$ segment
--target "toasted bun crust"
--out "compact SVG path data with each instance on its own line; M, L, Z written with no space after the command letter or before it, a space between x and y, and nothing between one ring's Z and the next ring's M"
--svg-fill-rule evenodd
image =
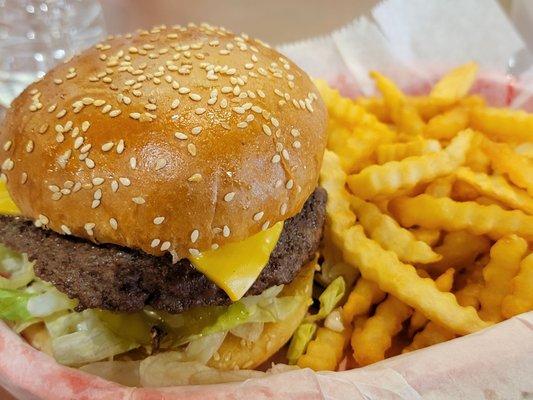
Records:
M237 36L221 28L191 25L187 27L160 28L108 39L49 72L43 79L29 86L12 104L0 136L0 165L10 193L24 215L55 231L103 243L115 243L157 255L170 251L181 258L224 243L242 240L297 213L316 186L326 138L326 110L313 83L301 69L261 42L244 35Z

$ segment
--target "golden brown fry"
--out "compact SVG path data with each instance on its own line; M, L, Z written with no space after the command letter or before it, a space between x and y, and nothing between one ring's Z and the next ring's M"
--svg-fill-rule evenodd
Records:
M331 240L338 248L342 248L345 231L355 223L356 219L355 215L350 208L349 195L345 188L346 175L341 166L339 158L336 154L326 149L324 156L323 162L320 174L320 184L328 192L328 201L326 206L327 224L327 233L330 233Z
M478 66L475 62L470 62L453 69L441 78L434 86L430 94L430 97L446 100L450 102L455 102L465 97L470 90L476 78Z
M382 301L386 294L380 289L376 283L367 280L363 278L360 278L351 292L346 302L342 308L343 319L346 325L350 324L356 317L367 314L371 306Z
M520 110L514 110L501 108L477 107L472 109L470 115L471 125L473 128L482 132L491 139L497 141L502 141L512 143L529 142L533 142L533 114Z
M463 107L456 107L442 114L439 114L433 117L427 124L424 131L424 135L427 137L442 140L450 140L459 132L467 128L469 124L469 111Z
M484 320L498 322L503 319L501 310L503 298L511 292L511 284L512 280L517 274L520 268L520 263L528 248L527 242L523 239L515 235L509 235L498 240L491 249L490 254L490 261L483 271L483 275L485 283L479 297L481 306L480 315Z
M406 97L394 83L389 79L373 70L370 74L375 81L378 89L382 94L386 105L390 112L391 118L397 125L400 131L415 135L419 135L423 133L425 124L415 108L407 101Z
M298 359L297 364L300 368L310 368L316 371L335 371L344 354L344 350L349 333L347 329L342 333L337 332L321 326L317 331L316 338L309 343L305 354Z
M469 283L465 286L459 290L455 293L458 303L464 307L470 306L476 309L479 309L479 296L481 292L483 285L480 283Z
M472 201L479 197L480 193L474 186L467 182L463 180L455 180L452 190L451 198L458 201Z
M516 153L528 158L529 159L533 159L533 142L525 142L515 147L514 150Z
M417 138L414 140L403 143L389 143L378 145L376 151L377 161L380 165L390 161L396 161L404 159L408 157L421 155L436 152L442 150L440 143L435 140L426 140L421 138Z
M351 196L350 201L353 210L360 223L371 238L381 245L385 249L395 252L401 261L413 263L430 263L440 260L441 256L437 254L425 243L417 240L409 230L403 228L391 217L381 212L377 206L373 204Z
M424 269L433 274L442 274L447 269L452 267L459 271L474 264L477 257L481 254L489 251L490 245L490 241L483 236L478 236L465 231L448 232L441 245L435 248L435 251L443 257L440 261L423 266Z
M513 208L519 209L529 214L533 214L533 198L524 191L512 186L501 176L491 176L481 173L477 173L466 167L460 167L455 173L456 178L465 182L472 186L480 193L487 196L492 197Z
M452 331L433 322L429 322L423 330L415 335L411 344L404 349L402 353L405 353L427 347L453 339L456 336L453 331Z
M412 309L393 296L389 296L386 300L377 307L375 314L366 321L362 329L357 329L353 332L351 341L354 352L354 358L362 367L384 359L385 353L390 347L392 342L392 338L401 330L403 322L408 319L412 312Z
M440 230L436 229L414 228L409 229L417 239L426 243L430 246L436 245L440 241L441 234Z
M435 284L441 292L450 292L453 285L455 269L449 268L435 280ZM419 310L415 310L410 320L409 332L412 334L419 330L427 324L428 320Z
M502 313L504 317L509 318L515 315L533 310L533 253L531 253L523 259L520 265L519 273L513 278L511 286L511 292L503 299L502 306Z
M452 193L453 185L455 180L454 176L451 175L436 179L427 185L425 192L427 194L436 197L450 197Z
M390 117L390 113L382 97L360 97L355 100L356 104L364 108L366 111L371 113L377 117L381 121L385 123L393 122Z
M343 249L346 261L359 268L363 277L377 283L381 289L394 296L406 304L421 311L428 318L461 334L471 333L484 328L490 325L480 319L474 309L460 307L452 293L440 293L433 280L420 278L413 266L401 263L393 252L382 249L377 243L366 237L361 226L356 225L348 229L344 235L344 245Z
M487 140L483 142L483 147L484 149L490 157L492 165L496 171L502 174L507 174L512 183L520 187L526 189L530 196L533 196L533 164L529 159L514 152L509 145L502 143L495 143Z
M401 161L394 161L381 165L373 165L364 169L356 175L350 175L347 180L350 189L356 196L366 200L381 195L391 195L401 189L413 188L418 184L428 182L436 178L450 174L459 166L463 164L473 135L472 131L466 130L456 136L447 148L441 151L420 156L409 157Z
M474 202L457 202L447 198L435 198L425 194L411 198L400 198L392 200L389 204L390 210L403 227L410 227L416 225L432 229L442 229L451 231L466 230L476 235L488 234L492 237L499 238L514 233L529 240L533 240L533 217L518 210L508 211L494 205L490 206L483 206Z

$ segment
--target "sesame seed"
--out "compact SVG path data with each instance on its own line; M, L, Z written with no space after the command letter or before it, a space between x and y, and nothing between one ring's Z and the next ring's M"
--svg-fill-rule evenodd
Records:
M189 252L193 257L199 257L201 254L199 250L197 249L191 248L190 247Z
M49 185L48 188L50 191L55 193L60 191L60 188L58 186L54 185Z
M212 251L213 250L217 250L219 249L219 245L215 243L214 242L211 246Z
M189 96L192 100L197 101L199 101L203 98L201 96L195 93L190 93Z
M132 201L137 204L142 205L140 204L145 204L145 199L142 197L135 197L131 199L133 200Z
M190 93L190 89L187 87L181 87L178 89L178 93L182 94L186 94Z
M165 217L160 216L155 218L154 217L153 223L156 225L160 225L164 222L165 218Z
M281 215L285 215L285 214L287 210L287 204L285 203L283 203L280 208L280 213Z
M280 154L275 154L272 158L272 163L279 163L281 159L282 158L278 155Z
M45 225L47 225L49 222L49 218L44 215L40 214L38 217L39 220Z
M122 154L125 148L125 145L124 140L121 139L118 144L116 150L116 151L118 154Z
M57 85L62 84L63 82L63 80L58 78L56 78L52 81Z
M262 211L257 213L253 216L254 221L259 221L263 218L264 214L264 212Z
M118 223L116 219L112 218L109 221L109 223L110 225L113 230L117 230L118 228Z
M286 184L285 187L286 185L286 189L290 189L289 190L293 188L294 182L292 179L289 179Z
M161 169L165 167L167 164L167 160L161 158L157 160L156 163L155 169L156 171Z
M113 142L109 142L107 143L106 143L101 147L102 151L106 152L111 150L114 146L114 144Z
M28 178L28 174L25 172L24 171L21 175L21 181L20 179L21 184L25 184L26 183Z
M38 131L40 134L44 134L48 129L49 125L45 123L46 124L41 125Z
M112 110L109 114L110 117L115 117L121 114L122 111L118 109L114 109L116 110Z
M294 141L292 145L293 147L297 149L301 148L301 143L298 141Z
M132 112L134 113L130 113L129 116L133 119L137 120L140 119L141 114L137 112Z
M111 188L114 193L116 193L118 191L119 187L119 183L115 180L114 179L111 183Z
M62 197L62 193L58 192L57 193L53 193L51 197L53 201L57 201L61 199Z
M71 232L69 228L65 225L61 225L61 229L63 232L64 233L68 235L71 235Z
M227 98L226 100L225 98L221 100L220 105L221 108L224 109L228 106L228 103Z
M92 181L93 185L98 186L104 183L105 180L104 179L100 177L95 177L97 178L93 178Z
M89 158L86 158L85 161L86 166L90 169L93 169L95 166L95 164L93 160Z
M224 200L227 202L229 202L233 200L235 196L236 193L234 192L230 192L228 193L224 196Z
M170 249L171 245L172 244L168 241L167 241L163 243L161 247L161 251L166 251Z
M158 247L160 243L160 240L158 239L153 239L153 241L151 243L151 247L154 248Z
M131 184L131 183L130 179L129 179L125 177L121 177L120 179L119 177L119 182L124 186L130 186Z
M180 104L180 100L178 99L174 99L171 104L171 108L172 110L176 109L179 105Z
M204 108L199 107L201 108L197 108L196 107L195 112L197 115L201 115L201 114L205 113L206 109Z
M197 152L196 146L192 143L189 143L187 146L188 151L192 156L196 156Z
M197 135L201 133L202 132L202 128L201 126L197 126L193 128L192 127L191 133L195 135Z
M268 125L264 124L263 123L262 128L263 132L268 136L271 136L272 134L271 128Z
M192 175L188 178L188 181L193 182L200 182L202 179L202 175L198 173L196 173Z
M233 107L233 111L234 111L239 114L244 114L246 110L242 107Z
M130 160L130 165L131 169L136 169L137 163L137 161L135 157L131 157Z
M86 144L80 148L80 153L85 153L89 152L90 148L91 150L92 145L90 144Z
M193 230L190 237L192 243L196 243L199 237L200 233L198 230Z
M7 158L3 163L1 169L7 171L8 171L12 170L14 166L14 161L9 158Z
M266 221L262 226L262 230L264 231L268 229L270 225L270 221Z
M289 160L289 154L287 150L285 149L282 150L282 155L285 160Z
M224 237L229 237L231 233L230 228L226 225L224 225L222 232Z
M65 109L63 109L57 113L56 116L59 119L65 116L67 112Z
M97 189L94 193L93 198L96 200L101 200L102 198L102 191L101 189Z
M90 122L88 121L83 121L81 126L82 132L87 132L87 130L88 130L90 126Z
M102 109L101 112L104 114L108 113L112 108L113 107L109 104L105 105Z
M188 136L185 134L181 132L177 132L173 135L178 139L180 140L184 140L188 139Z
M31 140L29 140L26 145L26 149L25 147L27 153L31 153L33 151L34 147L34 142ZM5 150L5 145L4 148Z

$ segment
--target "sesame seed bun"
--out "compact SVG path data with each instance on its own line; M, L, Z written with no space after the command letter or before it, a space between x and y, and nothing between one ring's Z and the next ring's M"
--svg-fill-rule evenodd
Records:
M245 35L237 36L221 28L191 25L187 27L166 28L161 27L131 35L112 37L52 70L41 80L29 86L12 104L0 134L0 165L10 193L24 215L57 232L74 235L100 243L114 243L158 255L168 252L183 257L228 243L242 240L298 213L316 186L326 139L326 110L316 88L304 72L276 51Z

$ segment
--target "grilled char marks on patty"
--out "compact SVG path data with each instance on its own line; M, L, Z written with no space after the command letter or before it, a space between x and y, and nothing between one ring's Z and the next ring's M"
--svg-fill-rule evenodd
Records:
M30 260L36 261L35 272L38 277L53 284L68 296L79 300L79 309L96 308L124 312L136 312L147 306L171 313L179 313L196 306L229 305L231 301L224 291L193 267L189 260L183 259L173 265L170 256L157 257L135 250L109 244L99 245L71 236L60 235L54 232L35 227L31 221L16 217L0 216L0 242L16 251L27 253ZM303 266L314 258L321 239L325 218L326 192L318 187L306 202L301 212L286 221L279 240L267 265L246 295L256 295L270 287L291 282Z

